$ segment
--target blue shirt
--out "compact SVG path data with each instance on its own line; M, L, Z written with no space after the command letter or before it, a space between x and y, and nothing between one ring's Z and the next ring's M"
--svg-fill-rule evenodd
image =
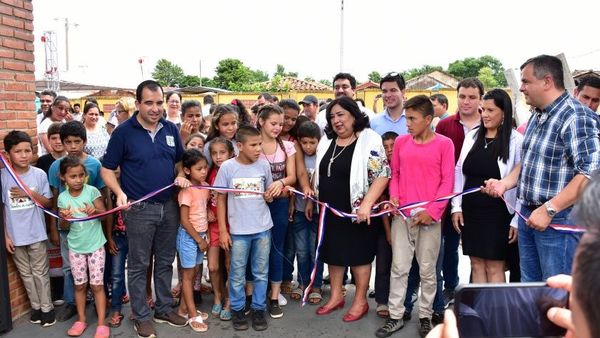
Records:
M600 121L595 113L565 92L543 110L536 110L530 119L525 134L522 149L522 160L517 195L527 205L539 205L554 197L578 174L582 174L589 178L594 171L600 168Z
M106 186L102 179L100 175L101 164L99 160L95 158L90 155L87 155L83 163L86 169L87 174L85 183L89 185L93 186L99 190L101 190ZM48 179L50 187L57 189L60 194L65 190L65 185L60 179L60 164L64 157L53 162L48 172Z
M406 117L404 113L395 121L391 118L386 108L384 111L376 116L370 120L370 125L373 130L377 132L380 136L389 131L396 132L399 136L409 133L406 124Z
M133 116L115 129L112 134L105 154L102 161L102 166L113 171L119 167L121 171L120 177L122 189L129 199L136 200L154 191L173 183L176 175L175 164L181 160L184 150L178 129L173 123L161 118L155 132L151 133L141 125L137 119L137 111ZM173 197L174 189L170 188L149 199L149 201L163 203Z

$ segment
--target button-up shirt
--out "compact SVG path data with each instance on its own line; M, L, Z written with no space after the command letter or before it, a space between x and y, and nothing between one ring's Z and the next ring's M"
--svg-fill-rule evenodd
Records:
M555 196L579 173L589 178L594 171L600 168L600 120L596 114L565 92L549 105L542 110L537 109L529 120L529 124L526 130L522 150L522 165L518 182L518 197L527 205L536 205L544 203Z
M371 119L370 124L371 128L375 131L380 135L390 131L398 134L399 135L404 135L408 133L406 122L406 117L404 111L398 119L393 120L386 108L383 112L377 115Z

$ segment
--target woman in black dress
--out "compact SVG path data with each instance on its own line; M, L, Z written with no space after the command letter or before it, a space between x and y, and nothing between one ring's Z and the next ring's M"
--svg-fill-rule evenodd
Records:
M505 282L504 268L508 253L509 245L517 240L517 229L510 224L517 226L514 210L508 208L502 199L494 198L481 192L477 192L452 199L452 218L455 229L461 234L463 253L470 256L473 283ZM522 136L512 128L512 105L509 94L500 89L494 89L484 95L481 127L472 131L465 136L465 141L456 167L455 178L455 192L485 185L484 181L490 178L500 179L510 173L514 167L520 163ZM514 190L507 192L505 197L511 206L516 204L516 195ZM510 222L514 217L515 222Z
M326 304L317 310L317 314L324 315L344 306L344 297L342 293L342 280L345 267L350 266L355 279L356 291L352 305L344 317L343 321L350 322L361 318L369 311L366 295L370 278L371 264L375 256L378 227L375 223L381 222L379 218L370 218L371 209L387 185L391 171L387 161L380 136L368 127L368 118L364 116L355 102L351 98L343 97L331 102L326 111L327 125L324 131L328 138L322 138L318 146L315 176L315 185L319 200L327 203L338 210L357 213L357 220L335 216L330 210L326 211L323 243L319 252L320 260L328 264L331 287L331 297Z

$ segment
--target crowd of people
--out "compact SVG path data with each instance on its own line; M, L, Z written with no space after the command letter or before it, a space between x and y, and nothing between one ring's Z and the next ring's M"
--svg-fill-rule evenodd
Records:
M235 330L260 330L268 329L267 316L281 319L286 299L306 299L321 317L345 307L347 282L357 287L343 322L357 322L369 312L369 296L375 298L377 315L385 320L374 335L387 338L410 321L419 287L418 319L420 336L454 337L455 319L443 310L451 303L458 283L459 242L471 263L472 283L505 283L505 271L510 270L510 281L544 281L561 288L571 283L553 275L570 274L574 259L575 295L581 308L573 310L574 325L557 319L564 309L553 309L549 315L582 337L590 336L596 314L585 301L590 281L581 271L595 266L588 257L597 245L597 233L590 230L582 237L581 226L597 227L590 200L579 208L580 225L570 216L573 207L600 164L600 120L596 113L600 98L600 78L583 78L573 94L565 91L561 60L543 54L528 60L521 66L521 90L532 113L523 134L517 132L510 95L502 89L487 90L477 78L462 79L457 88L458 108L454 115L448 113L448 98L441 94L416 96L406 100L406 83L401 73L388 73L379 81L385 110L376 114L355 99L356 79L349 73L338 73L333 80L334 100L322 103L312 94L297 102L263 93L249 110L240 100L218 105L209 95L203 101L185 100L179 92L164 93L157 81L140 82L134 98L121 98L107 118L93 99L80 106L50 91L41 92L38 124L38 157L34 167L33 141L27 133L15 130L7 134L3 144L13 170L25 186L20 186L5 168L0 170L6 227L6 248L12 255L28 293L32 310L29 321L46 326L78 316L66 334L79 337L87 329L86 300L93 298L98 319L94 337L105 337L125 319L122 306L129 301L138 337L157 337L153 322L207 332L209 317L231 322ZM210 314L197 310L206 254L213 299ZM49 274L49 250L53 247L61 248L62 277ZM410 203L433 200L456 192L452 202L440 201L400 209ZM319 204L290 192L289 186L317 199ZM376 261L374 291L369 293L372 262ZM47 216L37 205L56 211L62 218ZM177 265L178 285L171 285L174 261ZM330 283L329 299L323 301L323 283ZM117 207L122 208L103 217L86 219ZM319 213L323 213L324 234L318 232ZM355 217L340 217L324 204ZM388 210L387 216L371 217L374 211ZM462 191L482 187L477 191L461 196ZM56 315L54 305L64 304ZM298 270L294 281L294 260ZM324 277L324 263L330 275ZM575 325L585 320L588 326Z

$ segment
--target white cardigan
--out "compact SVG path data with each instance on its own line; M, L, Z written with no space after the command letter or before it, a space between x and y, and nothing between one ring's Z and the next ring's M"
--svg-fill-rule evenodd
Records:
M509 146L509 158L505 164L499 157L497 161L501 178L506 177L521 160L521 152L523 136L515 130L512 129ZM464 161L474 144L479 128L471 131L466 135L457 164L455 168L455 175L454 192L457 193L463 191L466 178L463 172L462 168ZM517 201L516 192L516 188L507 191L505 194L506 201L512 206L520 209L520 201ZM451 206L452 204L451 213L462 212L462 196L458 196L452 199ZM514 215L510 225L516 228L518 224L518 217L512 207L508 207L508 211Z

